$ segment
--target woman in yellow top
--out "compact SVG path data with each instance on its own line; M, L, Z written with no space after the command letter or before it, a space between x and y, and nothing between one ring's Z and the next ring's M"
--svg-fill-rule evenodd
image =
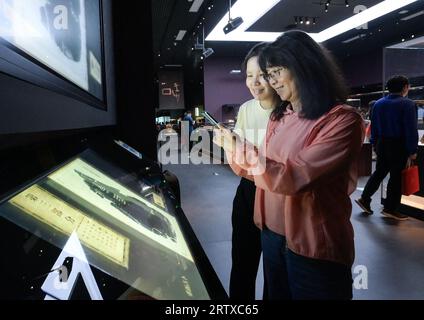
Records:
M255 285L261 253L261 242L260 231L255 225L253 219L254 203L256 188L252 177L238 167L233 166L234 172L241 177L233 203L232 222L232 266L230 280L230 298L255 300ZM254 99L245 102L239 109L235 131L258 148L264 139L270 115L276 105L280 103L279 97L264 78L258 63L258 55L266 44L258 44L250 50L243 63L243 67L246 72L246 85Z

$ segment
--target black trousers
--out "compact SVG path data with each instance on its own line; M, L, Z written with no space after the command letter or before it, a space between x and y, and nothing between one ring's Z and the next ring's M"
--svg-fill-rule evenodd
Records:
M232 266L230 280L230 299L255 300L255 284L261 253L261 234L260 229L255 226L253 219L254 203L256 188L254 182L244 178L242 178L239 185L233 202L232 223L233 230L232 237Z
M369 179L362 194L362 198L367 201L371 200L372 195L377 191L381 183L388 173L390 173L390 178L387 187L387 195L385 200L384 209L388 211L396 211L401 201L401 171L405 168L408 157L403 139L393 138L385 138L378 141L376 147L377 159L375 171Z

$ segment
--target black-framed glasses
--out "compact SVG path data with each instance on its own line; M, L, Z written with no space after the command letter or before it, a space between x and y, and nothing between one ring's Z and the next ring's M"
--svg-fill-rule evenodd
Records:
M280 77L281 73L281 71L285 69L286 68L281 67L270 71L263 75L264 79L269 82L271 79L275 81L276 79Z

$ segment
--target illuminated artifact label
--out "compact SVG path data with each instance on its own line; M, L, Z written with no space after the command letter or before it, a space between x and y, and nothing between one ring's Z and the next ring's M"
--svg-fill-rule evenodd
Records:
M30 188L11 199L10 203L14 205L33 217L42 222L67 235L71 235L75 230L82 244L112 261L128 269L130 240L115 231L87 216L85 214L59 199L37 185L30 186Z

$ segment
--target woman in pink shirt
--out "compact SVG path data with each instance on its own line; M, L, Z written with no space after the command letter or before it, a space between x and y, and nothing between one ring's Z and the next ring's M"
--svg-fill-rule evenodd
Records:
M222 146L226 149L228 158L253 175L257 189L255 201L255 223L261 230L265 277L268 284L268 294L271 299L352 299L352 278L351 269L354 259L354 248L353 229L350 222L351 208L350 194L355 190L357 179L356 160L362 144L364 132L363 120L356 110L344 104L347 98L347 90L340 72L327 51L302 31L288 31L263 50L259 58L260 65L270 84L284 102L272 114L264 144L259 150L224 129L219 133L216 142L223 138Z

